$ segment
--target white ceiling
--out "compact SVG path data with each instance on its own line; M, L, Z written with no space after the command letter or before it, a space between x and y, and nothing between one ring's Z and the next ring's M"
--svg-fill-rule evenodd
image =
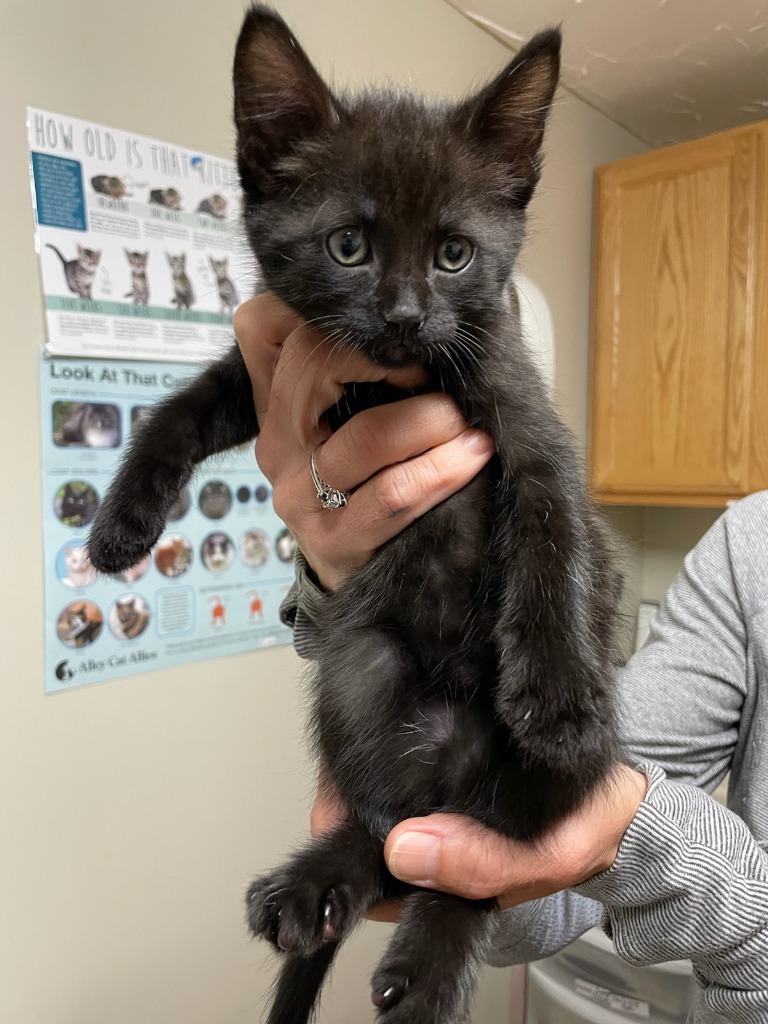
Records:
M564 37L563 85L651 146L664 145L768 117L768 0L532 0L445 0L512 50L541 28L561 23Z

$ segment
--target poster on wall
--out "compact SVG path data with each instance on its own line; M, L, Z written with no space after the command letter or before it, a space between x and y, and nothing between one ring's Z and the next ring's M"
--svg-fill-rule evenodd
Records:
M239 224L240 191L234 162L129 132L34 108L26 109L31 181L37 228L36 244L41 266L48 335L47 350L52 355L200 362L218 354L231 343L231 314L242 299L253 292L257 275Z
M272 509L270 485L257 468L252 445L216 457L203 464L174 507L165 534L141 564L118 577L98 576L87 558L87 534L126 443L154 403L197 371L193 366L177 363L52 358L42 355L41 378L44 549L46 573L46 693L133 674L291 642L291 631L280 623L278 608L293 581L294 540Z

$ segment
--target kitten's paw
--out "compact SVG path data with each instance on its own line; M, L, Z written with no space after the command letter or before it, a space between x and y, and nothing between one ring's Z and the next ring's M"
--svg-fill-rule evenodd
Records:
M372 1002L378 1011L377 1018L382 1024L468 1024L466 1004L452 979L438 980L434 971L427 974L410 976L408 966L394 963L376 970L372 982ZM437 986L433 989L428 982L428 978Z
M269 941L279 950L299 953L304 956L310 955L327 943L341 941L352 922L351 898L345 887L340 885L331 887L310 879L295 879L286 871L256 879L249 888L246 899L248 925L252 933Z
M108 497L97 513L87 539L88 555L96 571L109 573L124 572L140 562L157 544L165 524L165 516L144 511L141 515L136 504L129 512L112 513Z
M99 572L109 574L121 573L139 564L151 550L159 538L162 531L162 525L158 528L148 529L135 518L124 516L111 516L105 511L100 511L87 538L88 555L93 566Z
M371 986L371 998L374 1005L383 1013L390 1010L398 1003L409 987L410 979L407 967L403 964L390 964L378 968L373 976Z
M580 706L567 705L560 707L553 700L544 700L532 695L525 695L518 698L507 710L506 719L509 730L523 756L561 775L603 773L612 761L611 730L609 723L602 720L595 707L586 701Z

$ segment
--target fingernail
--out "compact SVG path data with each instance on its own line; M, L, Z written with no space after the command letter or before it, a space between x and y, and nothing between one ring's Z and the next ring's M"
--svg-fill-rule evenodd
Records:
M401 880L427 886L436 876L439 864L441 841L439 837L428 833L404 832L395 842L390 853L388 863L390 872Z
M471 451L478 454L484 454L493 449L494 445L492 440L488 434L483 431L475 429L468 429L463 433L462 438L464 446Z

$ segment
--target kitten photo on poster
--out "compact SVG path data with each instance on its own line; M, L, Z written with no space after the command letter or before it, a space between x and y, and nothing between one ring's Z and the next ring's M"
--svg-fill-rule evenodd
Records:
M96 250L85 247L78 244L76 248L77 254L75 258L67 258L57 247L50 243L45 243L46 247L55 253L61 263L67 287L73 294L84 300L91 300L93 285L101 258L101 250Z

